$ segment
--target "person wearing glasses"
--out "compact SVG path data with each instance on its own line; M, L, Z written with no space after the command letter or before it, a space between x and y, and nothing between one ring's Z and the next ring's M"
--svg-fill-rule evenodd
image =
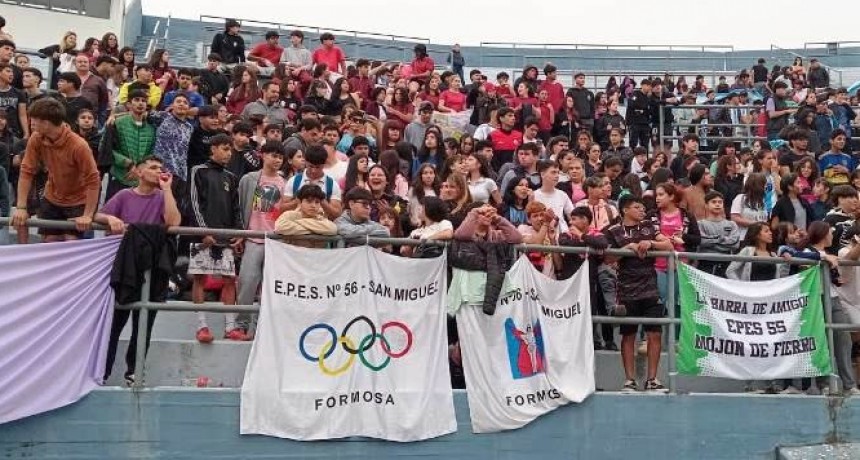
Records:
M379 223L372 221L370 214L373 197L369 190L359 187L355 187L347 192L344 196L347 209L334 222L337 227L338 235L346 239L356 238L379 237L390 237L389 230Z

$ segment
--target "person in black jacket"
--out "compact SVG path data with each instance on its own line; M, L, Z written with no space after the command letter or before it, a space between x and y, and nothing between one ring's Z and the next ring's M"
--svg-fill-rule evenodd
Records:
M810 60L810 67L807 76L807 81L812 88L825 88L829 87L830 80L828 72L815 57Z
M226 65L237 64L245 62L245 46L244 39L239 35L240 27L240 23L234 19L227 19L225 25L225 31L215 35L212 42L210 52L216 53L222 58L222 62Z
M204 164L208 160L210 152L211 139L218 134L227 134L222 128L222 124L218 116L218 111L215 106L208 105L198 108L198 125L194 129L189 144L187 163L189 170L198 165Z
M205 104L222 104L226 102L226 97L230 88L230 78L219 70L222 63L222 57L217 53L209 53L206 67L200 71L200 79L199 92L204 98Z
M796 174L789 174L782 178L781 183L782 196L778 198L771 212L771 227L775 229L780 222L788 222L794 224L797 228L805 230L813 220L813 211L811 207L804 199L799 196L803 187L803 183L799 181L799 176Z
M634 91L628 100L626 113L627 123L629 130L629 147L632 149L640 145L648 149L650 145L650 137L651 133L650 122L650 107L651 103L650 96L652 84L651 80L647 79L643 79L641 83L641 88Z
M200 228L243 229L238 193L238 178L226 168L232 156L232 140L227 134L220 134L213 137L210 142L210 159L206 163L196 166L191 170L190 181L190 196L193 225ZM192 299L194 303L203 303L205 299L204 286L206 282L206 276L219 275L223 281L221 296L222 303L230 305L235 304L236 296L234 251L241 251L242 239L205 235L199 242L191 244L188 274L193 276ZM225 337L231 340L246 340L244 332L236 326L237 314L227 314ZM204 312L198 312L199 326L196 337L200 343L210 343L214 338L208 327Z
M575 75L575 85L567 90L567 96L573 97L575 107L579 117L579 121L582 126L590 132L594 129L594 120L596 104L593 92L589 90L585 87L585 74L580 72Z

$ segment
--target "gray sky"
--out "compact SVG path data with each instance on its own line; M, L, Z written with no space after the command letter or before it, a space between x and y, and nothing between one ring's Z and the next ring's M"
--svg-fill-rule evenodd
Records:
M771 44L783 47L800 47L807 42L860 40L857 24L860 19L860 1L851 0L817 3L800 0L723 0L707 2L683 1L652 2L637 0L552 0L539 3L521 0L477 0L429 2L425 0L335 0L319 1L297 0L143 0L144 14L196 18L201 14L325 27L423 37L439 44L454 43L476 45L482 42L582 43L617 44L733 45L738 49L769 49ZM834 16L821 9L838 9ZM834 23L837 18L846 18L841 26ZM541 5L528 12L529 5Z

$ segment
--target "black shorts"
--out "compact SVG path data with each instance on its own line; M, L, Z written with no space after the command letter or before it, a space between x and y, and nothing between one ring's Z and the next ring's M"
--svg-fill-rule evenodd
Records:
M664 306L657 297L652 299L641 299L625 302L626 312L626 317L662 318L666 316L666 311ZM631 324L622 324L620 327L620 335L633 335L638 331L639 325ZM641 325L646 332L662 330L662 325Z
M83 215L85 209L85 205L79 205L66 207L56 205L43 198L41 204L38 214L39 218L50 220L67 221L73 218L79 217ZM38 233L44 236L69 235L75 236L79 238L83 238L85 234L74 230L62 230L56 229L40 228Z

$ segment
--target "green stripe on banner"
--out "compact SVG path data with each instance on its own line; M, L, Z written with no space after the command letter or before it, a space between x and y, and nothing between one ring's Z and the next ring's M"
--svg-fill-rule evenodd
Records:
M811 355L812 365L819 370L820 375L829 375L832 371L829 348L825 323L824 309L822 303L821 266L815 266L802 271L801 291L808 294L809 298L808 304L801 314L802 325L800 331L800 337L814 337L817 344L822 344Z
M694 319L694 313L707 307L699 302L696 290L690 279L690 268L687 264L677 263L681 309L681 319L682 325L679 340L679 350L677 358L678 373L690 375L700 375L702 370L697 362L708 355L707 351L695 349L694 344L696 334L707 336L712 336L711 326L696 323Z

